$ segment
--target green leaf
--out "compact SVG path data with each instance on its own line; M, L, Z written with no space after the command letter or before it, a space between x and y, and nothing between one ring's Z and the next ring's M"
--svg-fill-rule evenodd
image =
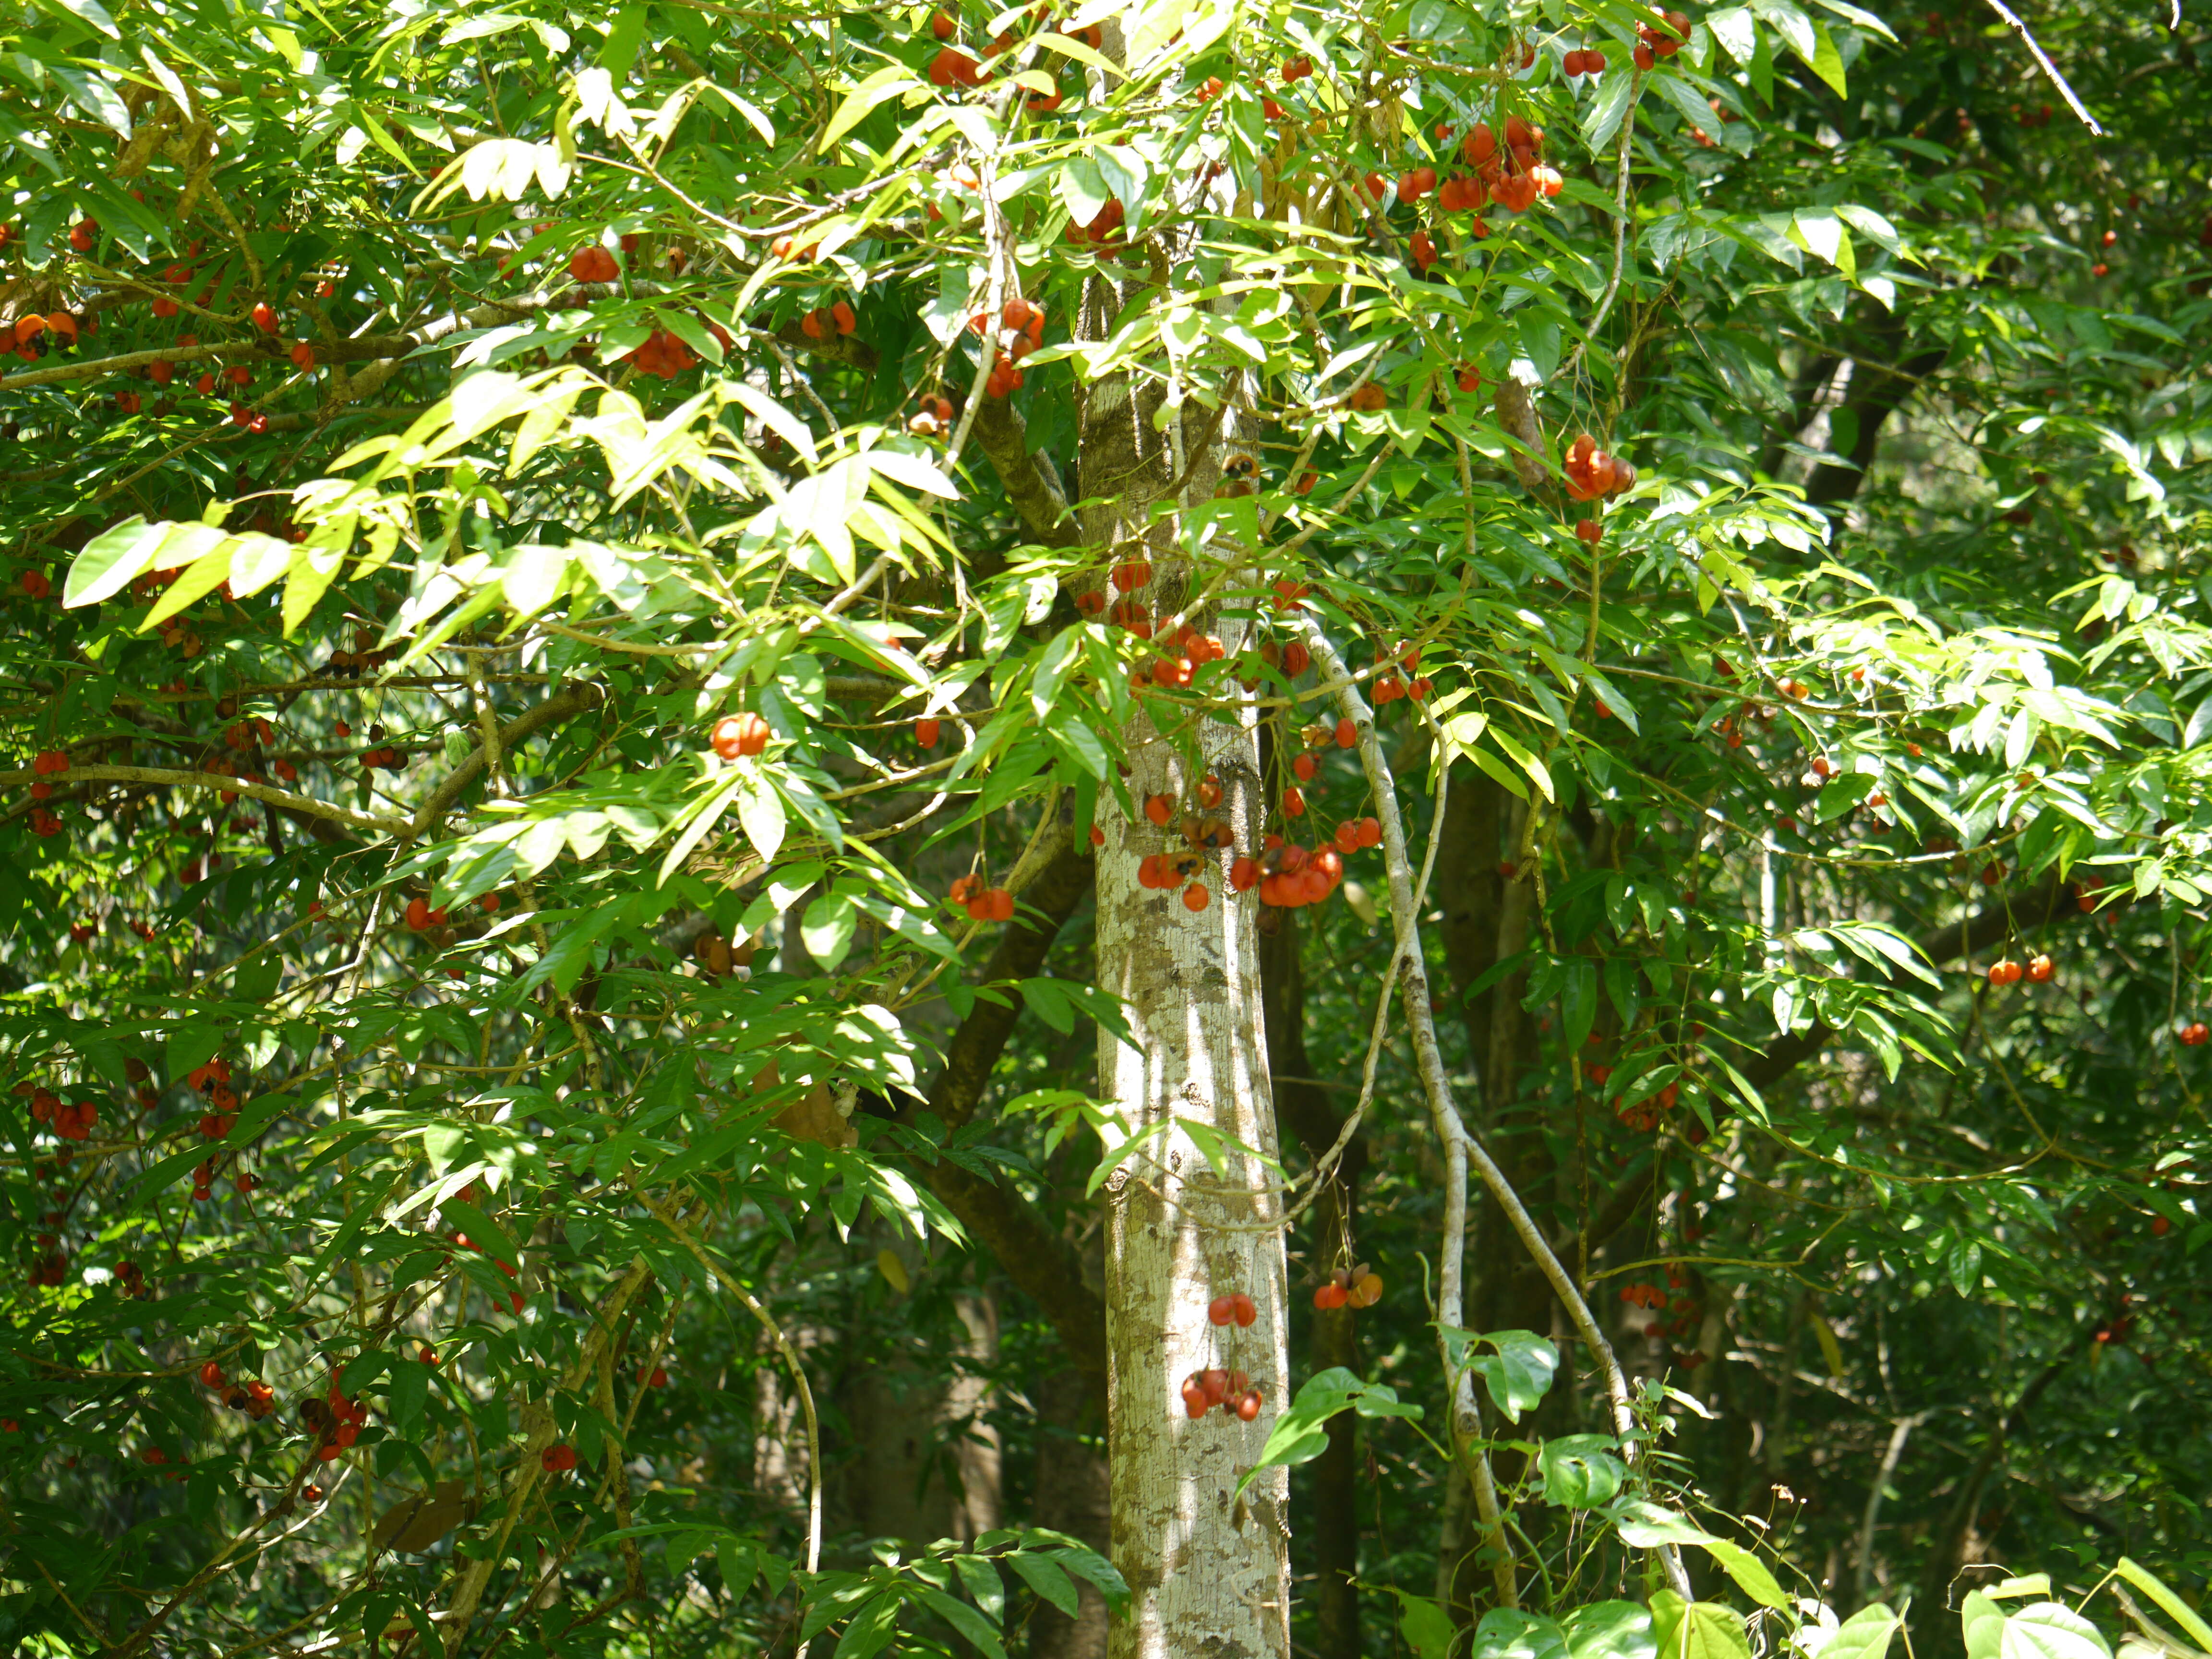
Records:
M1572 1659L1653 1659L1655 1650L1652 1619L1647 1608L1629 1601L1614 1600L1596 1602L1567 1612L1561 1620Z
M1650 1595L1657 1659L1751 1659L1748 1633L1742 1616L1731 1608L1708 1602L1685 1603L1670 1591L1656 1590Z
M1434 1599L1395 1591L1401 1604L1399 1631L1418 1659L1449 1659L1458 1632L1449 1612Z
M989 1659L1005 1659L1005 1650L998 1631L975 1607L927 1584L916 1586L913 1593L922 1603L947 1621L964 1638Z
M1315 1374L1301 1387L1291 1405L1278 1415L1255 1464L1243 1475L1237 1489L1239 1496L1263 1469L1305 1462L1319 1455L1328 1444L1327 1422L1348 1408L1367 1417L1389 1416L1419 1420L1421 1408L1400 1402L1395 1390L1384 1385L1366 1383L1347 1368L1333 1367Z
M1793 1605L1770 1571L1750 1550L1725 1540L1716 1538L1705 1540L1702 1547L1723 1568L1745 1594L1764 1607L1785 1610Z
M881 103L923 85L903 64L891 64L880 68L862 80L841 102L817 142L817 153L826 155L848 132Z
M1626 1478L1626 1465L1616 1454L1617 1443L1609 1436L1581 1435L1555 1437L1542 1443L1539 1454L1545 1503L1571 1508L1594 1508L1609 1502L1620 1489Z
M1485 1613L1475 1629L1468 1659L1571 1659L1564 1630L1554 1619L1516 1609L1492 1608Z
M2046 1601L2023 1607L2007 1617L1998 1647L1999 1659L2112 1659L2112 1651L2105 1638L2087 1619L2060 1602Z
M1070 1618L1077 1616L1079 1607L1077 1589L1066 1571L1050 1555L1018 1549L1002 1558L1038 1596Z
M150 524L141 516L132 516L100 534L88 544L71 562L64 586L64 606L73 607L97 604L121 591L149 568L149 562L172 527L167 524Z
M2116 1565L2115 1571L2152 1599L2170 1617L2182 1627L2202 1650L2212 1654L2212 1626L2160 1579L2130 1558L2123 1555ZM1871 1659L1881 1659L1881 1656L1871 1656Z
M1518 1423L1522 1412L1534 1409L1547 1391L1559 1364L1559 1351L1550 1340L1525 1331L1507 1331L1486 1334L1481 1340L1498 1347L1494 1355L1476 1355L1468 1361L1469 1368L1482 1378L1493 1403L1509 1422Z
M1893 1635L1899 1626L1896 1614L1883 1603L1871 1603L1844 1621L1820 1649L1820 1659L1885 1659Z

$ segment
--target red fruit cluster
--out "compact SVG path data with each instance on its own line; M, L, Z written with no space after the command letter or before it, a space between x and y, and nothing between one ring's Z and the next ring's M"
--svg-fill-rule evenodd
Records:
M726 761L744 757L757 756L763 752L773 733L763 716L751 711L719 720L710 732L710 745L718 757Z
M361 1429L368 1424L368 1412L357 1402L343 1397L337 1382L333 1380L323 1401L307 1401L301 1408L302 1418L319 1430L318 1460L325 1463L334 1462L357 1440Z
M70 762L66 751L50 750L40 753L33 758L31 769L34 775L42 776L57 775L70 770Z
M1649 70L1654 67L1656 58L1673 57L1686 42L1691 31L1692 21L1686 13L1670 10L1662 13L1666 27L1646 24L1638 26L1640 43L1634 52L1635 63L1639 69Z
M1595 79L1601 76L1608 66L1607 58L1601 51L1593 48L1571 50L1565 54L1562 65L1565 73L1570 79L1587 75Z
M1208 1316L1210 1323L1217 1327L1224 1327L1233 1322L1240 1328L1247 1328L1255 1322L1257 1316L1256 1304L1249 1295L1238 1292L1215 1297L1209 1305Z
M956 878L951 889L950 902L963 908L971 920L981 922L1003 922L1011 921L1014 914L1014 900L1010 890L988 886L981 874L969 874Z
M27 362L34 362L55 349L71 351L76 347L80 325L76 317L64 311L45 315L33 313L19 318L13 326L12 349L15 356Z
M1617 1115L1622 1123L1633 1131L1642 1133L1652 1131L1658 1127L1661 1114L1674 1109L1679 1100L1679 1084L1670 1082L1661 1091L1622 1106Z
M949 435L957 418L955 406L950 398L938 394L921 399L922 407L908 421L908 430L915 435L928 436Z
M1486 125L1471 128L1462 145L1462 157L1478 170L1477 187L1471 196L1463 189L1454 197L1469 207L1479 207L1485 193L1489 201L1513 213L1531 209L1539 196L1557 197L1564 185L1563 176L1543 161L1544 129L1513 114L1499 127ZM1477 237L1487 233L1478 228Z
M1066 239L1073 244L1105 245L1120 235L1124 224L1126 210L1119 197L1109 197L1106 203L1086 225L1080 227L1070 224Z
M799 244L794 235L784 234L775 238L770 246L771 255L781 262L811 262L818 253L818 243Z
M1988 973L1988 981L1992 987L2003 988L2017 982L2022 976L2022 969L2020 964L2008 958L1998 961L1990 967Z
M2203 1021L2192 1021L2183 1028L2179 1035L2179 1039L2185 1046L2203 1046L2207 1041L2209 1036L2212 1036L2212 1030Z
M1571 499L1587 501L1610 494L1622 493L1633 487L1638 473L1632 465L1597 449L1595 440L1586 433L1578 436L1569 450L1564 462L1567 493Z
M1664 1307L1668 1294L1657 1285L1647 1283L1635 1283L1623 1287L1620 1293L1620 1298L1624 1304L1651 1309Z
M1364 1263L1351 1268L1338 1267L1313 1293L1313 1304L1317 1310L1330 1310L1347 1306L1363 1310L1377 1303L1384 1291L1383 1280Z
M68 1104L51 1091L38 1088L31 1096L30 1115L34 1121L50 1125L58 1138L76 1141L86 1140L99 1115L96 1103L88 1101Z
M445 925L447 915L445 907L432 908L424 898L417 897L410 901L404 912L404 921L410 930L418 933Z
M964 51L949 45L942 47L933 58L928 70L928 79L933 85L941 88L977 88L988 83L991 77L981 73L975 59Z
M1232 1414L1247 1423L1256 1420L1262 1403L1261 1393L1243 1371L1214 1367L1193 1372L1182 1383L1181 1394L1188 1418L1200 1419L1218 1405L1225 1414Z
M636 1378L641 1385L650 1388L660 1388L667 1386L668 1377L664 1367L654 1365L649 1370L641 1366Z
M576 1468L578 1461L577 1453L572 1446L563 1442L549 1445L540 1452L541 1469L552 1474L566 1473Z
M683 340L668 331L657 329L629 355L629 360L641 372L669 380L696 366L699 361Z
M273 1389L264 1382L256 1379L248 1379L241 1385L233 1387L226 1396L225 1404L230 1409L241 1412L255 1420L264 1419L274 1412L276 1404Z
M612 252L602 246L593 244L577 250L568 261L570 276L580 283L605 283L617 281L620 272L619 265Z
M809 338L819 340L834 336L852 335L857 325L856 315L849 303L841 299L830 305L808 312L803 316L800 325L801 331Z
M1358 412L1377 412L1389 406L1389 395L1386 389L1376 382L1367 381L1354 388L1345 399L1347 406Z

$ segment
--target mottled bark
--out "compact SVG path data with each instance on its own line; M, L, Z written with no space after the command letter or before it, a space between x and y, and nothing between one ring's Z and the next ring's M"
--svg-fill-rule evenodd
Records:
M1229 1148L1218 1176L1186 1125L1194 1123L1272 1158L1277 1142L1262 1028L1255 905L1229 900L1227 850L1204 855L1210 903L1192 911L1176 891L1143 889L1136 877L1146 854L1188 849L1108 790L1100 796L1096 948L1099 986L1121 1000L1132 1041L1100 1031L1097 1091L1141 1141L1108 1180L1106 1288L1113 1558L1131 1587L1130 1610L1109 1634L1112 1659L1289 1659L1286 1474L1272 1469L1238 1495L1238 1477L1255 1460L1287 1389L1285 1260L1273 1174L1258 1158ZM1192 499L1210 493L1219 474L1211 459L1185 453L1178 423L1155 428L1156 387L1135 398L1118 378L1088 388L1078 434L1084 489L1102 504L1085 513L1085 541L1126 558L1143 549L1155 577L1130 597L1161 612L1186 599L1190 574L1171 520L1153 520L1152 509L1170 481L1187 476ZM1164 733L1140 711L1125 729L1121 760L1130 799L1192 799L1200 775L1218 777L1239 847L1258 846L1261 812L1255 719L1249 709ZM1191 1420L1178 1394L1189 1374L1215 1366L1247 1372L1265 1401L1253 1423L1217 1408ZM1097 338L1127 297L1097 282L1087 297L1079 331ZM1237 1291L1253 1298L1258 1318L1248 1329L1208 1323L1208 1303ZM1242 629L1206 618L1234 651Z

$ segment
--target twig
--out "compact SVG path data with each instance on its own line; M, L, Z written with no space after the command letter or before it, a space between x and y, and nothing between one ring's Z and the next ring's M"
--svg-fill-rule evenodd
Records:
M2019 35L2045 75L2057 88L2069 106L2093 134L2103 137L2105 131L2090 114L2065 79L2034 38L2023 21L2001 0L1988 0L1992 8ZM2174 11L2178 27L2179 9L2178 0Z

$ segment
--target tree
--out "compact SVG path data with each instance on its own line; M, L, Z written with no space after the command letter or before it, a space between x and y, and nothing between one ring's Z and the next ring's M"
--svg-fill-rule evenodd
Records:
M1277 1653L1595 1651L1768 1648L1866 1607L1852 1640L1978 1644L1995 1602L1935 1618L1987 1559L2081 1570L2130 1551L2185 1579L2202 1443L2203 919L2208 410L2197 36L2103 9L2036 27L1771 0L1694 16L1628 6L827 10L167 11L75 1L16 21L7 77L9 524L7 1057L6 1636L39 1650L787 1649Z

